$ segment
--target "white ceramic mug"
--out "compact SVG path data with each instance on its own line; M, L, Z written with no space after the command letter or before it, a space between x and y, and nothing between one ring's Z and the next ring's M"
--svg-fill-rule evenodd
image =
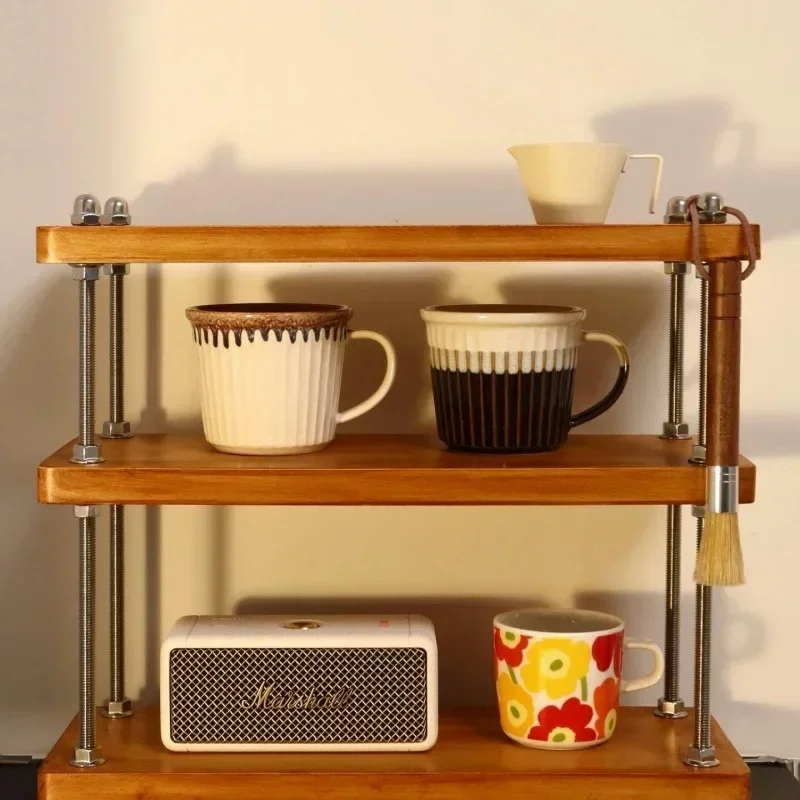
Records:
M508 151L516 160L537 224L601 224L605 222L618 179L629 159L652 159L657 163L651 195L649 211L654 214L660 187L663 159L659 154L629 154L627 148L619 144L603 143L551 143L547 144L524 144L512 146Z
M620 694L648 688L656 684L663 676L664 656L657 644L647 640L624 638L624 622L615 616L599 612L579 610L524 609L501 613L494 619L494 659L496 686L502 730L513 740L526 746L542 749L572 750L590 747L608 740L616 730ZM623 652L632 649L647 650L653 655L654 667L648 676L631 680L621 678Z
M321 449L334 438L336 424L359 417L376 406L387 395L396 375L396 353L391 343L383 334L368 330L349 331L347 325L353 311L348 306L284 303L206 305L189 308L185 313L191 324L199 360L202 418L207 441L219 451L247 455L277 455L306 453ZM366 400L345 411L338 411L345 345L348 339L373 339L383 347L387 360L386 372L378 389Z

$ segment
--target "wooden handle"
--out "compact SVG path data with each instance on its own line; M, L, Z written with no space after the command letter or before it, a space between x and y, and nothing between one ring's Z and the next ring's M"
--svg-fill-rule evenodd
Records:
M709 322L707 392L707 465L733 466L738 464L739 444L740 364L741 310L741 294L742 278L741 265L738 260L723 260L709 264L710 279L709 286Z

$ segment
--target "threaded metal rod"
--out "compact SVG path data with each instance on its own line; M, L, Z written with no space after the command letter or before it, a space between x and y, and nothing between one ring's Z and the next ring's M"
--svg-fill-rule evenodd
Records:
M124 562L125 508L121 505L112 505L109 510L109 697L101 713L105 716L115 718L128 716L132 713L130 701L125 697L125 608ZM103 426L103 436L109 438L126 438L130 436L130 425L125 421L124 392L124 277L128 270L127 264L106 264L104 271L110 276L109 305L109 419ZM119 198L112 198L106 204L106 213L113 216L124 202Z
M124 422L124 319L123 315L124 303L124 275L112 275L110 277L110 336L109 355L110 359L109 368L109 417L112 422Z
M694 724L694 745L701 749L711 747L710 724L710 687L712 599L711 587L696 585L695 653ZM699 390L699 426L698 443L705 446L707 435L707 368L709 293L708 282L702 279L701 284L700 317ZM704 519L697 519L697 542L698 550L704 531Z
M707 281L701 279L700 310L700 341L699 364L699 408L698 431L698 443L705 446L707 437L707 420L706 416L707 396L707 368L709 296L709 289Z
M110 631L110 701L121 703L125 698L125 664L124 563L125 509L120 505L114 505L109 507L109 563L110 613L109 627Z
M657 712L661 715L670 717L685 716L682 702L677 706L679 699L680 657L680 566L682 546L682 510L680 505L667 506L666 526L665 637L665 648L664 695ZM685 275L673 273L670 278L668 401L668 422L673 423L683 423L684 365L684 337Z
M96 748L96 736L94 706L94 642L95 620L95 553L96 519L92 517L78 519L79 543L79 729L78 749L91 750Z
M712 597L710 587L697 584L696 591L695 654L695 678L694 701L695 708L694 723L694 742L697 749L711 748L710 719L711 641ZM704 532L704 519L697 519L697 536L698 548Z
M95 280L83 279L78 282L79 286L79 427L78 444L86 446L95 444Z
M666 564L665 662L664 683L664 701L674 702L679 699L680 649L680 561L682 530L681 505L669 505L667 509L667 541Z
M684 320L685 276L680 274L672 274L670 278L670 326L669 349L669 376L668 417L670 422L677 423L683 422L684 368Z

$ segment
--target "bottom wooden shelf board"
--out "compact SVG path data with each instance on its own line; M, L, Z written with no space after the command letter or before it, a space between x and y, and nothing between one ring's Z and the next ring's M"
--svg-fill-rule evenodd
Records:
M650 708L622 708L617 733L609 743L582 751L555 753L524 748L507 740L500 731L494 709L464 710L442 713L438 745L426 753L352 754L187 754L168 752L160 742L158 708L140 708L132 718L113 720L97 717L98 737L107 763L91 769L72 768L68 763L77 734L76 720L69 726L39 770L39 800L150 800L157 798L204 800L263 800L267 798L333 800L420 798L427 800L532 800L632 800L646 797L667 800L746 800L749 796L749 770L715 722L711 731L721 763L717 768L701 770L686 767L680 760L691 737L691 717L676 721L655 718Z

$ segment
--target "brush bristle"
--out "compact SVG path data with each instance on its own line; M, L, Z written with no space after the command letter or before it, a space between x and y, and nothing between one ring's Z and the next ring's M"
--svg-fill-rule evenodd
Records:
M737 513L712 513L706 512L704 528L698 553L694 578L696 583L708 586L733 586L742 585L745 580L743 558L740 540L738 517Z

